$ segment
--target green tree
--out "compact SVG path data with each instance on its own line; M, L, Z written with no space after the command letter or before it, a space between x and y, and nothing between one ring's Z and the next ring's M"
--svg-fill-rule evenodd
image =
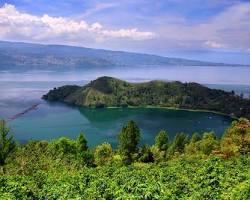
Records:
M186 134L182 133L177 133L172 144L171 145L168 151L170 154L174 154L175 152L182 153L184 152L185 145L189 142L188 136Z
M66 137L62 137L60 138L59 138L55 140L49 144L49 148L52 152L54 155L58 155L62 154L60 155L71 154L75 154L76 152L76 143L75 141L70 139Z
M94 155L95 163L100 166L110 163L112 161L112 157L113 151L111 145L108 143L104 143L100 145L99 145L95 148Z
M141 162L149 163L150 162L154 162L154 159L153 154L149 145L144 145L141 149L140 147L139 154L139 159L137 159Z
M168 135L166 131L162 130L158 133L158 134L155 139L155 143L157 147L160 151L164 151L167 150L168 146Z
M9 137L10 130L7 126L6 128L6 124L4 120L1 120L0 123L0 166L4 166L7 158L14 150L16 146L15 141L14 141L12 136Z
M129 121L127 125L124 126L119 134L118 139L118 148L121 155L125 156L129 164L131 162L132 154L136 152L137 150L137 145L139 144L140 138L140 131L138 127L134 121Z
M241 118L237 121L232 122L231 126L226 130L220 144L221 150L225 157L229 157L235 155L240 155L238 154L245 155L250 154L250 124L249 120L244 118Z
M202 152L203 153L207 155L211 154L213 150L217 149L218 147L218 142L216 138L216 136L214 132L205 132L203 135L203 137L199 144L199 147Z
M89 167L94 166L94 155L93 150L89 150L88 148L88 150L81 153L81 156L80 163L84 162L83 163L84 165L89 166Z
M195 132L196 133L193 133L191 138L190 141L191 142L195 143L196 142L200 141L201 139L201 135L200 137L199 133Z
M81 153L88 150L87 141L83 133L81 132L78 137L76 141L76 145L78 153Z
M201 139L200 135L197 133L193 133L189 143L187 145L186 143L185 149L185 153L193 155L197 153L199 150L199 142Z

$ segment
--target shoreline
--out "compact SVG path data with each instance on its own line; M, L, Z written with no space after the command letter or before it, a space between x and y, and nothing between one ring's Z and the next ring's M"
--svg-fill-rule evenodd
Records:
M179 108L173 107L155 106L128 106L124 107L120 106L106 106L98 108L99 107L91 107L79 105L72 104L67 102L59 102L65 104L67 104L65 105L81 108L99 109L105 108L108 109L113 109L130 108L141 108L148 109L146 108L158 109L175 110L180 111L197 112L206 113L210 113L219 115L228 117L232 119L237 120L240 118L229 114L227 114L222 112L209 110L201 109L191 109Z
M110 106L108 107L103 107L106 108L110 109L119 108L146 108L163 109L170 110L185 111L194 112L209 113L225 116L233 119L238 120L239 118L235 116L217 111L204 110L200 109L187 109L183 108L169 107L153 106L134 106L122 107Z

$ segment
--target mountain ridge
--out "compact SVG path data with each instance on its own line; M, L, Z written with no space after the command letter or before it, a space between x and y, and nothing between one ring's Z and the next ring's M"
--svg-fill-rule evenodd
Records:
M97 49L82 47L62 45L52 44L39 44L19 42L14 42L0 41L0 70L49 70L47 69L55 70L64 70L81 69L96 68L127 67L135 66L133 67L142 66L229 66L243 66L240 65L217 63L195 60L179 58L174 58L155 55L150 54L121 51L116 51L101 49Z

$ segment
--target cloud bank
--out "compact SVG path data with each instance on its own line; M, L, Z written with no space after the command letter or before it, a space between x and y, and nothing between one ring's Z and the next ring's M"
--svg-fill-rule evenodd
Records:
M46 42L46 41L77 42L83 43L85 41L91 42L89 41L95 42L112 39L142 40L146 40L154 38L154 33L147 31L140 31L136 28L128 29L108 29L104 27L100 23L96 22L91 24L83 20L76 20L68 18L62 17L53 17L46 14L40 16L32 15L28 13L18 11L14 5L6 4L0 8L0 39L14 39Z
M250 52L250 4L245 1L234 1L222 9L211 14L204 18L201 18L204 9L210 6L213 12L213 6L218 4L218 1L208 0L206 5L200 5L198 0L193 0L188 3L181 1L173 1L175 0L151 2L138 0L139 1L127 1L103 3L97 4L85 12L75 16L52 16L52 14L32 14L28 11L22 11L13 5L5 4L0 8L0 40L8 40L50 43L70 44L93 47L146 52L151 53L163 54L169 51L177 50L213 50ZM170 5L181 6L174 11ZM187 15L185 15L186 10L193 10ZM191 9L198 6L195 10ZM184 11L176 11L179 9Z

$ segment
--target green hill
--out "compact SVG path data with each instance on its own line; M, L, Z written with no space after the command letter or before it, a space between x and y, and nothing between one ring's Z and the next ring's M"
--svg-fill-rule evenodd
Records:
M82 87L78 86L64 86L57 88L55 88L42 97L44 99L50 101L58 101L80 106L93 107L115 107L138 106L147 106L168 107L184 109L205 110L221 112L227 114L238 117L242 116L250 118L250 100L244 99L234 94L234 92L226 92L222 90L211 89L196 83L182 83L177 81L171 82L157 81L153 81L142 83L131 83L110 77L101 77Z

